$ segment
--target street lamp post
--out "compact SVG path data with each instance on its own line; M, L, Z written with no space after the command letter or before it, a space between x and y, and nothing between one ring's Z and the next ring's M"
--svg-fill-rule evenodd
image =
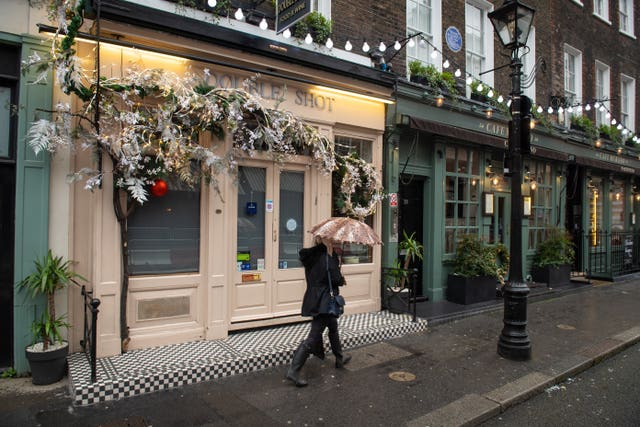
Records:
M529 289L523 278L522 265L522 221L523 215L522 180L522 159L523 155L521 142L522 134L521 100L522 92L521 84L522 64L519 54L519 49L526 45L535 10L517 0L506 0L502 6L488 15L504 47L511 49L511 61L510 65L512 82L511 95L511 113L512 119L509 124L509 148L511 183L510 251L509 280L504 289L504 311L503 320L504 326L498 341L498 354L510 360L528 360L531 356L531 344L527 331L527 301Z

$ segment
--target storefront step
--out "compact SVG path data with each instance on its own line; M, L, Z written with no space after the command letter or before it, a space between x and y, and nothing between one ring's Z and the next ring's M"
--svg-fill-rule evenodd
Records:
M255 371L290 363L293 352L308 333L310 324L298 323L265 329L234 333L225 340L199 341L132 351L113 357L99 359L97 363L97 382L90 383L90 366L84 353L73 353L68 358L70 391L76 405L86 405L148 393L233 375ZM428 322L420 318L414 323L409 315L396 314L383 311L345 316L340 319L340 330L343 347L347 349L425 330ZM325 331L325 347L329 349Z

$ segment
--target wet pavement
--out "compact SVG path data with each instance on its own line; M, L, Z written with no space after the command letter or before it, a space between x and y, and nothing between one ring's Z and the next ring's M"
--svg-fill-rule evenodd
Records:
M282 366L120 400L81 407L74 406L65 382L41 392L8 386L17 380L0 380L0 425L156 426L173 425L250 426L292 425L301 426L330 425L379 426L398 425L421 426L475 425L597 364L640 340L640 279L585 287L575 291L549 294L544 298L531 297L528 309L528 331L532 344L532 360L524 362L509 361L496 354L497 342L502 326L502 309L494 304L465 316L460 315L433 323L424 331L352 349L353 361L343 370L335 370L331 355L324 362L311 357L303 372L311 384L305 388L295 388L283 378L286 368Z

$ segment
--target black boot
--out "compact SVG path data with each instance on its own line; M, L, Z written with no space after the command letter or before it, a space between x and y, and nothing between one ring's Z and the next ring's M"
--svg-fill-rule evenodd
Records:
M344 354L343 355L340 341L338 332L337 331L334 333L329 332L329 338L331 346L332 351L336 359L335 366L336 368L341 369L352 359L352 355Z
M310 354L310 349L306 342L302 342L299 346L294 354L293 359L291 365L287 371L286 378L293 382L297 387L304 387L308 385L307 381L300 378L300 372L302 368Z

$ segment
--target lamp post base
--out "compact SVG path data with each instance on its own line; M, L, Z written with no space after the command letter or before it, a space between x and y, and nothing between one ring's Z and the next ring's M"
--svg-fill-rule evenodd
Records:
M526 283L510 282L505 286L504 293L504 327L499 338L498 347L498 354L506 359L518 361L529 360L531 357L531 343L528 336L526 328L527 324L527 299L530 291Z

